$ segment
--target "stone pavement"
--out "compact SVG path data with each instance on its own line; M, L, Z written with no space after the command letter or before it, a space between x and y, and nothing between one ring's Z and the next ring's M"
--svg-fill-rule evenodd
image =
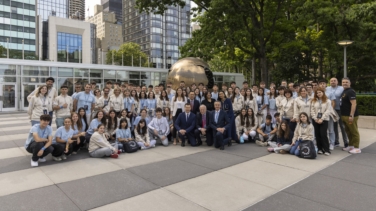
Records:
M375 210L376 204L376 143L375 130L360 129L362 154L351 155L336 148L331 156L320 156L315 160L304 160L291 155L270 154L263 148L253 144L235 145L222 151L205 146L195 148L175 146L159 147L130 154L121 154L119 159L98 159L90 158L87 152L83 151L69 157L66 161L54 162L49 155L47 163L42 163L36 168L30 168L31 155L26 152L23 146L31 125L25 113L0 115L0 211L19 210L65 210L69 211L80 210L161 210L165 211L188 210L300 210L310 211L323 210L327 211L336 210Z

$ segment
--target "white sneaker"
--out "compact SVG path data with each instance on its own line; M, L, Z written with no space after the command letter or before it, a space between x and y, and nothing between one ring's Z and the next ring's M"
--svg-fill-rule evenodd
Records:
M334 150L334 145L330 144L330 150Z
M141 151L142 150L146 149L146 147L141 147Z
M324 155L329 156L330 154L331 153L325 152Z
M63 160L66 160L67 158L65 154L63 154L59 157Z
M348 152L352 154L357 154L361 153L361 150L358 148L353 148L353 149Z
M348 151L348 152L354 149L354 147L353 146L349 146L342 149L344 151Z
M46 162L46 160L43 156L43 158L39 158L39 162Z
M157 146L155 145L150 146L153 148L154 148Z
M323 151L322 150L318 150L317 154L318 153L319 154L323 154Z
M34 167L38 167L38 161L35 161L31 160L31 166Z
M60 157L56 157L52 156L53 160L57 161L61 161L62 159Z

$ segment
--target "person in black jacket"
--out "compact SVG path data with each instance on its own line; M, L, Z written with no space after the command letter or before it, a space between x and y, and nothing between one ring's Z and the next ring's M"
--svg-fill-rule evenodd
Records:
M211 128L210 127L210 117L211 115L209 111L208 112L205 105L201 105L199 109L200 109L200 111L196 116L196 122L195 137L197 141L197 146L202 145L201 134L204 135L206 135L206 142L208 146L212 146L213 144L213 132Z
M192 90L189 94L189 99L188 97L187 104L188 102L191 106L191 112L195 114L199 113L200 102L199 101L195 99L195 95L193 91Z
M215 110L214 105L214 103L216 100L212 98L212 94L209 92L208 91L205 95L205 100L202 101L202 105L205 105L206 106L206 110L208 111L212 111Z
M229 130L231 126L230 119L226 112L223 110L221 110L221 103L220 101L216 101L214 105L215 107L215 111L213 111L211 116L210 119L210 127L213 131L214 140L215 146L216 148L220 148L220 150L224 150L224 146L227 142L228 146L232 146Z
M278 129L277 134L277 142L274 142L270 141L267 143L271 146L268 149L269 152L272 152L285 154L289 152L291 148L292 139L293 137L293 133L290 131L288 122L287 121L283 121Z

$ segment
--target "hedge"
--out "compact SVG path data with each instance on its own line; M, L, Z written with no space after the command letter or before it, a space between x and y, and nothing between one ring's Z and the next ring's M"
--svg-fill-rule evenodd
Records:
M359 115L370 116L376 116L376 95L357 95L357 104Z

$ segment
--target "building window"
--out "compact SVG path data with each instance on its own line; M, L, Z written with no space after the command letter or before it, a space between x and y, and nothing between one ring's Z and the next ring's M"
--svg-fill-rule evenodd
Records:
M57 39L58 44L57 49L57 60L63 62L78 63L82 63L82 35L65 33L61 32L58 32Z

